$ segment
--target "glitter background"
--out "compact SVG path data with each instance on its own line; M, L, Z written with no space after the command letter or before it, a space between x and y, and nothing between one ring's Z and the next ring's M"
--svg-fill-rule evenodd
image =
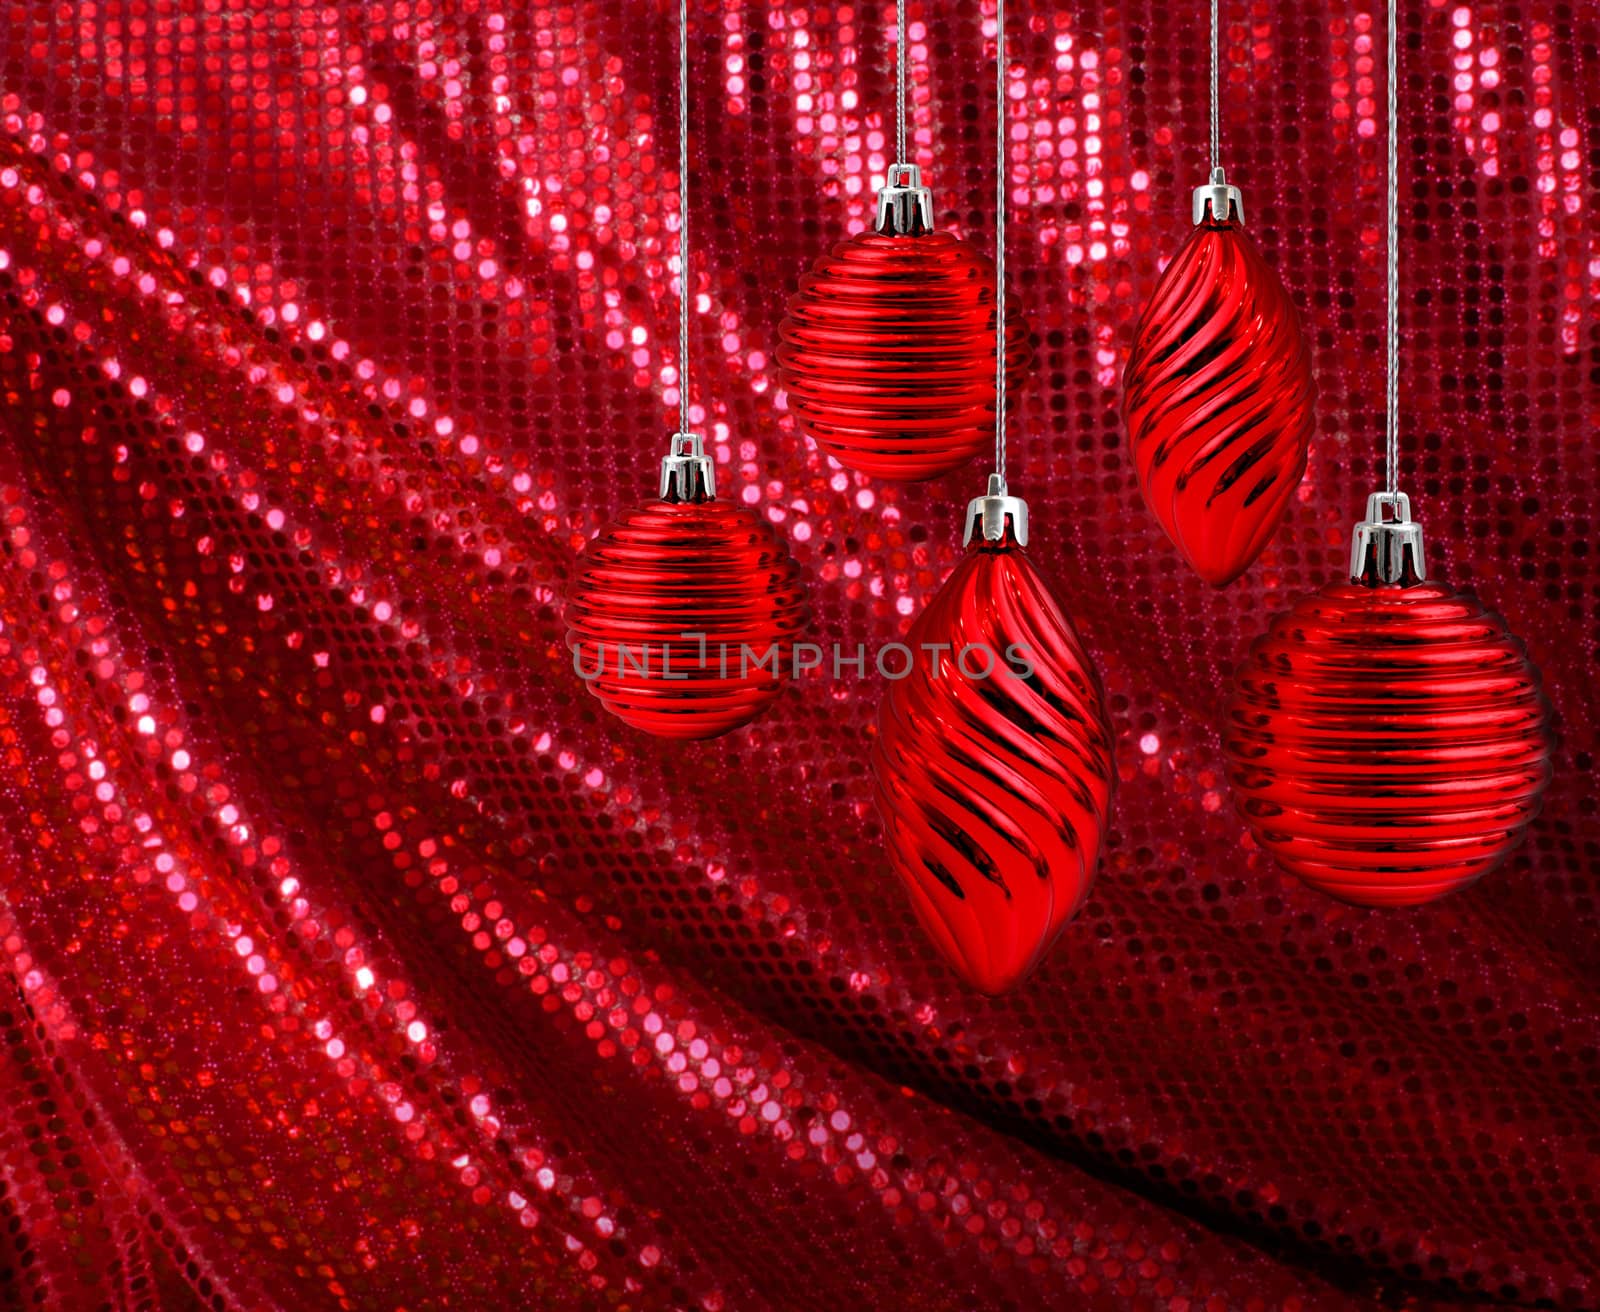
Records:
M480 0L0 0L0 1306L86 1309L914 1308L1301 1308L1600 1305L1600 1183L1596 737L1600 15L1592 3L1404 4L1405 481L1428 531L1430 566L1500 608L1544 671L1562 741L1544 814L1509 865L1471 891L1419 912L1353 912L1293 885L1248 842L1227 798L1216 732L1228 670L1270 614L1340 570L1351 524L1381 472L1382 139L1372 11L1314 0L1228 0L1224 157L1259 241L1301 304L1316 349L1319 425L1299 503L1259 564L1222 594L1185 570L1139 502L1116 419L1116 384L1139 307L1184 230L1206 140L1203 13L1159 0L1011 6L1011 267L1039 340L1013 432L1013 487L1032 502L1034 548L1105 676L1121 778L1106 858L1088 904L1032 984L998 1002L965 993L925 944L883 859L865 766L879 683L809 676L759 725L706 746L661 745L611 722L572 675L559 614L575 551L605 520L650 491L678 396L666 262L676 226L674 6L622 0L497 8ZM725 492L763 510L793 545L824 640L873 645L896 638L959 555L957 515L983 470L903 489L846 476L795 435L772 361L786 294L820 250L865 222L885 157L889 5L693 4L697 393ZM944 223L982 242L991 234L993 83L979 6L913 4L916 145Z

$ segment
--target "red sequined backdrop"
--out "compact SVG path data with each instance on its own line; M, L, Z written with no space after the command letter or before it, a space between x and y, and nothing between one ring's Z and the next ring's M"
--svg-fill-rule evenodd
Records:
M1297 887L1247 841L1224 788L1217 730L1228 670L1271 613L1342 568L1349 527L1376 481L1381 427L1381 13L1314 0L1228 0L1224 154L1258 239L1301 303L1316 349L1319 423L1306 480L1277 542L1233 589L1214 593L1182 565L1140 503L1117 419L1117 381L1139 307L1183 234L1205 147L1205 58L1200 4L1013 5L1012 267L1039 339L1014 429L1013 486L1032 501L1035 548L1104 672L1122 779L1098 885L1040 974L1003 1001L963 992L926 944L884 862L865 766L879 683L808 676L756 727L708 745L658 744L609 720L572 674L559 615L575 552L606 518L648 493L673 416L674 4L0 0L0 1037L0 1302L7 1306L284 1309L1338 1308L1486 1303L1593 1308L1600 1299L1595 743L1599 14L1585 3L1404 3L1405 436L1435 572L1501 608L1545 673L1563 741L1544 814L1509 865L1471 891L1415 912L1355 912ZM794 546L825 640L873 646L900 635L959 555L957 513L982 470L907 489L847 476L795 436L772 362L785 297L814 256L865 220L888 137L890 8L726 2L694 4L694 176L704 263L693 338L723 488L766 512ZM979 6L914 3L915 136L943 221L983 242L991 232L993 83Z

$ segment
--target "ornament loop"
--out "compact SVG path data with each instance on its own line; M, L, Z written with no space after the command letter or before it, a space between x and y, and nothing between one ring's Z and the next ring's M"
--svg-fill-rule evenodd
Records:
M1424 582L1426 575L1421 525L1411 519L1409 497L1404 493L1379 492L1369 495L1365 520L1357 524L1353 532L1350 572L1352 582L1374 587L1386 584L1408 586Z
M886 185L879 191L875 230L885 235L914 235L934 231L933 205L931 190L922 184L919 165L896 163L889 167Z
M1215 222L1236 221L1241 224L1245 223L1241 192L1237 187L1226 183L1224 168L1217 167L1212 170L1208 183L1194 189L1192 201L1192 211L1193 223L1198 226L1207 221L1208 217Z
M714 461L705 452L702 436L692 433L679 432L672 435L670 453L661 461L660 496L662 500L679 503L699 503L715 499Z
M1008 495L1005 478L996 472L989 476L986 495L971 499L967 507L963 540L964 546L971 543L976 532L986 542L1003 542L1009 537L1017 546L1026 546L1028 541L1028 517L1027 504L1023 499Z

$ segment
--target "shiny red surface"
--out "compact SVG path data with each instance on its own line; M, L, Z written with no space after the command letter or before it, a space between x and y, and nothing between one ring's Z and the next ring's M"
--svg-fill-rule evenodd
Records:
M1496 873L1423 909L1357 910L1304 886L1261 850L1232 806L1220 736L1231 672L1273 615L1342 573L1365 494L1382 484L1382 39L1372 10L1312 0L1225 4L1224 143L1257 243L1296 297L1316 354L1318 432L1300 491L1255 567L1221 593L1191 571L1143 505L1117 406L1135 320L1184 237L1205 150L1204 10L1157 0L1009 6L1012 206L1007 264L1035 329L1037 364L1015 403L1009 477L1032 511L1030 554L1100 670L1115 744L1116 803L1089 898L1028 982L997 1000L966 988L927 939L885 857L868 762L885 680L827 668L796 679L758 722L708 743L662 742L611 717L573 672L564 616L576 557L603 526L649 495L677 399L675 15L670 5L3 0L0 4L0 1084L0 1302L37 1309L498 1312L502 1309L1285 1312L1600 1304L1600 1063L1595 641L1599 618L1594 129L1600 22L1592 4L1403 4L1406 487L1427 530L1430 568L1501 612L1544 676L1558 742L1542 811ZM694 5L695 423L717 460L719 493L780 531L806 580L820 645L899 640L964 555L957 522L985 471L894 485L836 467L795 428L774 364L784 303L820 253L867 225L890 139L889 5ZM986 250L994 190L990 7L911 2L912 142L948 229Z
M808 610L798 571L781 538L750 509L719 500L683 504L658 500L642 504L605 528L577 559L565 614L575 670L607 709L628 725L665 738L701 739L719 736L762 715L781 692L793 668L793 643L807 623Z
M778 359L789 408L800 428L843 467L881 479L912 481L936 478L960 468L993 446L995 398L995 264L969 242L942 230L908 237L868 231L838 244L802 278L781 327ZM1006 358L1008 392L1023 385L1031 358L1028 322L1017 296L1007 293Z
M1523 645L1474 597L1433 582L1407 587L1334 583L1296 602L1252 645L1238 673L1223 732L1235 802L1259 842L1283 867L1322 892L1362 906L1409 906L1433 901L1482 877L1504 861L1536 814L1552 773L1549 709Z
M964 981L984 993L999 994L1014 988L1032 971L1085 900L1097 868L1113 792L1112 735L1097 674L1077 635L1023 549L1010 543L975 546L919 615L906 640L910 655L885 659L891 672L910 671L890 682L882 701L872 762L876 801L884 825L886 853L930 938Z
M1230 583L1251 565L1275 533L1303 475L1316 422L1312 359L1292 299L1241 224L1208 219L1195 227L1166 268L1136 328L1123 379L1123 409L1134 466L1150 512L1201 577L1218 587Z

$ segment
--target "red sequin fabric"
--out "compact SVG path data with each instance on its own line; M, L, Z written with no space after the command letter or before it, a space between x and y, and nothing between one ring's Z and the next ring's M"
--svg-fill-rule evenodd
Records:
M1178 1311L1600 1305L1600 980L1596 747L1600 14L1592 3L1406 1L1401 35L1406 479L1438 575L1502 613L1543 673L1559 741L1543 810L1514 856L1476 886L1420 910L1355 910L1301 886L1253 843L1230 802L1219 735L1230 672L1273 613L1338 576L1367 493L1382 481L1382 11L1315 0L1224 4L1224 163L1310 334L1319 400L1307 474L1277 536L1236 584L1216 592L1183 563L1141 503L1116 393L1138 313L1189 229L1189 191L1205 177L1206 73L1203 8L1158 0L1010 6L1009 269L1036 335L1036 366L1015 407L1009 481L1032 507L1031 551L1100 667L1115 744L1117 797L1093 891L1029 983L993 1001L964 988L925 938L885 860L867 767L883 682L873 666L960 559L959 515L983 467L917 486L880 484L832 465L795 427L774 364L784 303L821 252L866 226L892 147L891 4L692 3L695 409L726 498L761 513L791 545L826 653L755 725L709 743L661 743L612 719L572 671L562 614L577 552L607 521L651 494L677 402L675 4L500 5L441 0L0 0L0 1304L10 1308L409 1312L515 1309L1155 1309ZM990 8L911 3L912 139L948 229L983 246L992 238L994 107Z

